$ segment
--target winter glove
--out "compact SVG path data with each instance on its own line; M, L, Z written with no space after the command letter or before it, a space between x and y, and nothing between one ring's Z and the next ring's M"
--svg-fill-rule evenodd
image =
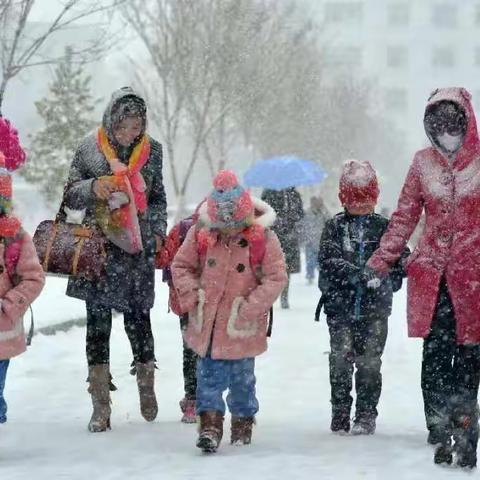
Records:
M381 285L383 279L379 273L371 268L367 266L364 270L363 274L367 287L368 288L373 290L378 289Z
M4 118L0 117L0 151L5 155L5 165L8 171L13 171L22 166L26 159L26 155L20 144L17 130L11 125L9 121Z

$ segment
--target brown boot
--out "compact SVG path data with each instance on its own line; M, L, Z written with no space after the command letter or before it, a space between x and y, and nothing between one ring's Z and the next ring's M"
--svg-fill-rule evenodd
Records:
M200 413L200 422L199 431L200 431L196 446L206 453L212 453L216 451L221 441L223 434L223 423L224 417L219 411L209 411Z
M91 395L93 407L93 412L87 429L91 432L103 432L111 428L110 423L111 408L110 405L110 373L108 364L100 364L98 365L90 366L88 379L89 385L88 391Z
M254 417L244 417L232 416L231 423L231 444L243 445L247 445L251 443L252 432L252 428L255 421Z
M136 363L137 382L140 398L140 405L141 413L145 420L150 422L156 419L158 411L158 407L154 389L154 380L155 364L154 361L146 363Z

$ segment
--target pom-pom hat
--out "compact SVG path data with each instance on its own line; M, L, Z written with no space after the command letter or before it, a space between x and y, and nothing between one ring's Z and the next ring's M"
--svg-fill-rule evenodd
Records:
M237 176L231 171L227 170L221 170L215 177L213 181L214 189L207 199L207 212L212 227L217 228L234 228L247 226L253 216L254 208L251 196L248 191L239 184Z

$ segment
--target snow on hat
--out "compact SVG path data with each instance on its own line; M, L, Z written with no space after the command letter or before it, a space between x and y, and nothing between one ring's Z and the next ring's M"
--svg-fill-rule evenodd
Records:
M369 204L376 204L379 196L379 188L376 173L374 169L369 162L352 159L345 161L340 181L339 190L339 198L342 205L350 207L360 207Z
M248 217L253 214L254 208L250 193L239 184L237 176L232 171L226 170L218 172L213 181L214 189L207 199L207 210L208 216L214 228L232 228L244 226L248 225Z

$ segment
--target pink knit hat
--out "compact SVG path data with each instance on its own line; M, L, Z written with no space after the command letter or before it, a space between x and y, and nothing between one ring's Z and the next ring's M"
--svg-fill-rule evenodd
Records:
M254 211L252 199L248 191L239 184L237 176L232 171L226 170L221 170L215 177L213 181L214 189L207 199L207 212L213 228L232 228L246 226L248 223L248 217L252 215Z

